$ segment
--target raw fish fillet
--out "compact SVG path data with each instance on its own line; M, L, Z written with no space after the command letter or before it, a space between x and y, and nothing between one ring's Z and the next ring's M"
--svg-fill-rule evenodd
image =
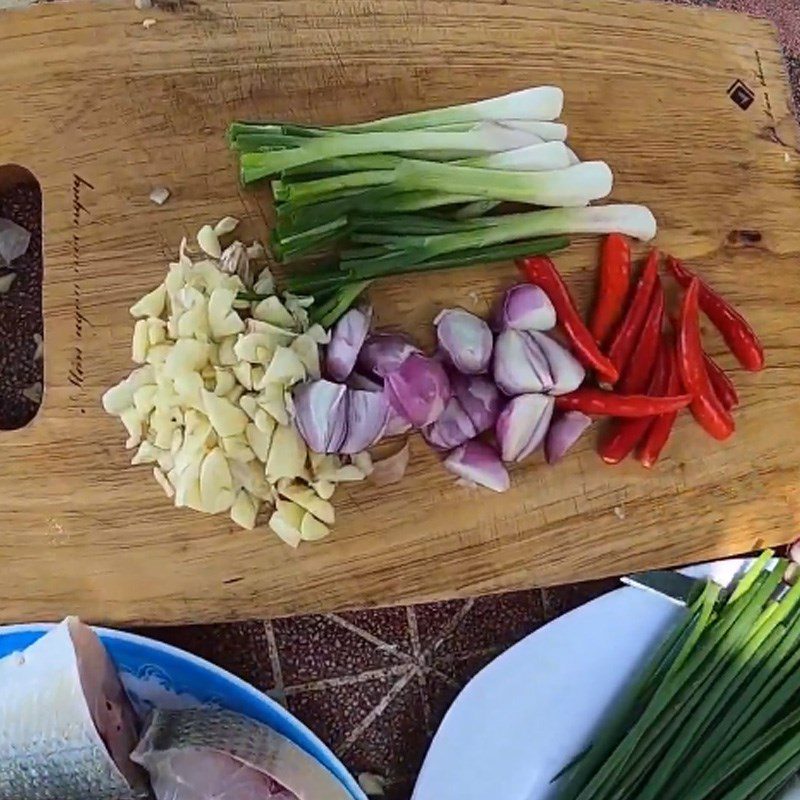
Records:
M135 714L104 647L92 630L75 618L68 618L25 650L0 659L0 800L130 800L149 797L145 772L130 761L129 755L137 740Z
M230 711L202 708L183 710L155 710L143 737L131 757L148 770L157 800L352 800L350 794L329 771L295 744L267 726Z

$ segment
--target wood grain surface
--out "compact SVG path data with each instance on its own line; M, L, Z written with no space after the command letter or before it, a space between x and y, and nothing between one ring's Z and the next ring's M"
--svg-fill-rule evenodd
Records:
M743 16L619 0L466 0L316 0L181 0L142 13L121 2L52 4L0 15L0 161L25 165L36 174L43 188L45 260L45 400L37 419L23 431L0 433L0 620L50 619L77 612L89 620L118 623L216 620L432 599L561 582L733 553L793 538L800 528L800 155L779 51L769 25ZM512 471L512 489L502 496L459 488L420 441L414 441L410 472L401 484L381 490L359 485L338 493L336 533L323 543L290 551L264 527L243 533L227 520L171 508L144 467L130 468L121 426L100 409L100 393L130 371L131 302L160 280L181 236L228 213L243 218L247 235L264 237L270 213L265 191L241 190L222 132L232 118L276 118L331 124L469 100L541 83L564 86L571 144L583 158L605 157L616 173L615 200L648 203L660 222L658 245L688 260L741 308L764 338L770 368L756 376L733 370L742 398L735 438L719 446L683 417L665 460L649 473L631 463L609 469L594 454L591 435L556 469L535 458ZM436 309L452 303L485 312L498 291L515 279L512 265L388 281L372 291L379 326L401 325L425 341ZM582 304L591 294L597 242L576 241L558 261ZM753 105L742 111L726 94L737 78L755 93ZM173 196L163 208L148 202L152 187L167 185ZM736 366L711 330L708 345L727 368Z

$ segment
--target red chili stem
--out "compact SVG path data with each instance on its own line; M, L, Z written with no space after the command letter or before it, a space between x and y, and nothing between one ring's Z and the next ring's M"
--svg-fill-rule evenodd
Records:
M646 395L624 395L593 388L581 388L571 393L555 397L555 408L564 411L577 410L589 415L600 416L610 416L630 418L655 416L679 410L689 405L693 397L689 394L651 397Z
M637 342L616 388L621 394L637 394L645 392L651 381L659 352L662 338L662 331L665 313L665 295L660 282L657 278L652 293L651 304Z
M659 253L654 248L649 254L633 295L630 305L611 343L608 353L610 361L620 373L628 362L644 326L651 303L652 295L658 276L658 265Z
M666 261L668 269L682 287L687 288L693 279L699 280L699 307L721 334L731 352L745 369L752 371L758 371L764 368L765 362L763 347L758 337L742 315L727 301L707 284L686 268L676 258L668 257Z
M603 345L617 325L623 313L630 289L631 265L631 255L629 241L619 233L611 233L604 238L602 244L596 298L589 328L598 345Z
M739 399L737 391L730 377L709 355L704 353L704 359L710 382L713 388L715 393L720 400L724 408L729 411L739 405Z
M598 451L603 461L609 464L616 464L625 459L633 450L647 432L653 421L652 416L614 420L611 427L610 434L601 444ZM655 367L648 388L648 395L655 396L664 395L667 390L667 385L670 355L670 350L664 340L660 340Z
M657 461L671 434L678 412L671 412L655 418L650 427L638 450L638 457L644 467L652 468ZM667 384L666 392L671 395L681 391L682 387L675 348L670 348L669 352Z
M697 422L715 439L724 440L732 434L735 426L732 418L715 393L710 381L705 362L700 333L699 316L699 301L700 281L694 277L685 293L681 307L677 340L678 363L683 385L692 398L690 408Z
M595 370L601 379L613 384L619 377L618 372L609 359L601 352L592 335L584 323L568 290L551 259L545 256L536 256L523 259L517 262L527 280L543 289L553 304L559 322L577 359L585 366Z

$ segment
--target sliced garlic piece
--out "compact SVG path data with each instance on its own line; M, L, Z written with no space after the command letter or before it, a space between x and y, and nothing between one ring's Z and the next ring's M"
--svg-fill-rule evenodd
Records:
M336 483L347 482L356 482L364 480L366 476L364 472L360 470L357 466L350 464L341 467L335 472L332 478Z
M245 334L259 333L269 337L273 340L275 345L288 345L298 334L297 332L280 327L264 321L255 319L251 317L245 321Z
M155 407L156 403L156 396L158 389L157 384L148 384L137 389L132 396L133 404L141 418L145 419Z
M218 236L210 225L205 225L198 231L197 238L197 242L203 252L216 259L220 258L221 254L221 247Z
M132 449L140 444L142 440L143 430L142 420L138 413L134 407L130 407L121 413L120 418L128 433L129 437L125 445L126 449Z
M255 528L258 511L258 503L246 490L242 489L236 495L236 497L231 507L230 516L233 522L243 528L250 530Z
M287 347L278 346L275 351L264 376L264 380L270 383L277 383L286 386L291 386L305 379L306 371L302 361L296 353Z
M159 457L166 451L156 447L145 439L139 446L131 461L131 465L138 465L158 462Z
M239 223L239 220L230 216L226 216L219 220L214 227L213 231L218 238L231 233L235 230Z
M175 491L162 469L157 466L152 468L154 477L164 491L168 498L173 498L175 495Z
M136 318L160 317L164 310L166 301L167 291L166 285L163 283L145 295L132 306L129 309L131 315Z
M252 315L255 319L270 323L280 328L292 329L297 327L297 321L281 302L277 296L272 295L262 300L255 305L252 310Z
M174 456L183 445L184 441L184 430L176 429L173 433L170 445L170 455ZM164 469L163 463L159 465ZM167 472L171 467L166 469Z
M311 514L307 512L303 517L300 528L301 538L304 541L318 541L329 535L330 529Z
M268 458L266 462L265 471L269 480L276 481L282 477L291 478L299 476L304 470L307 449L305 443L295 428L288 425L279 425L275 430L273 435Z
M318 324L315 323L309 327L306 333L319 344L329 344L331 337L331 333Z
M231 370L220 367L215 367L214 370L215 379L213 392L218 396L226 396L236 387L236 376Z
M278 492L284 497L292 501L327 524L333 524L335 520L335 513L332 505L326 500L319 497L314 490L307 486L286 481L279 481Z
M147 354L147 363L157 367L163 365L173 348L173 345L168 343L155 345L150 347Z
M255 454L259 461L265 464L268 458L270 447L276 424L271 418L267 417L267 426L271 425L271 429L266 431L262 430L254 423L248 423L245 433L247 442L249 446Z
M273 431L276 424L275 419L268 414L264 409L259 407L256 411L254 418L254 422L258 429L266 433Z
M225 337L219 344L218 349L218 361L220 366L233 366L239 361L235 351L236 336Z
M240 333L245 330L245 323L236 311L232 308L236 295L235 291L220 287L213 290L208 302L208 317L211 334L214 339L221 340L228 336Z
M351 460L354 466L355 466L366 476L370 475L373 470L373 463L372 458L369 452L363 451L365 452L358 453L351 456Z
M243 488L256 498L268 502L273 502L276 496L271 486L266 479L262 464L254 460L245 464L240 462L232 461L229 465L236 490Z
M268 414L281 425L289 425L289 415L286 404L286 396L282 386L278 384L267 384L262 389L258 395L256 395L256 400L260 408Z
M229 509L233 502L232 478L228 462L221 448L214 448L203 460L200 472L200 493L203 506L210 513L220 513Z
M205 389L201 391L203 406L212 426L220 436L233 436L244 433L248 420L247 416L238 405L234 404L226 398L218 397Z
M204 389L204 382L199 372L184 372L176 376L173 383L175 395L175 401L169 404L176 405L179 403L186 407L197 409L204 409L202 398L202 392ZM166 397L166 391L162 389L161 395Z
M167 323L159 318L151 317L147 319L147 328L149 345L156 345L164 343L167 337Z
M246 361L242 361L233 366L233 373L240 384L248 390L252 390L254 388L252 375L252 365Z
M333 482L325 480L317 480L310 484L319 497L325 500L330 500L334 493L336 488Z
M145 385L155 383L155 374L151 365L146 365L131 372L129 376L103 394L101 401L104 409L109 414L118 416L133 404L133 396L136 390Z
M184 469L180 472L177 463L175 469L178 473L174 481L172 475L168 476L175 490L174 502L176 507L188 507L200 511L205 510L202 504L200 486L200 462L193 460L186 464Z
M182 446L181 445L182 452L187 454L202 453L207 447L211 446L212 436L212 426L209 420L203 412L196 410L188 410L185 415L185 427Z
M211 331L209 317L209 301L200 290L194 287L186 286L179 293L178 298L185 311L177 318L177 336L181 338L194 337L206 342L210 337Z
M235 354L236 361L246 361L256 364L265 364L269 362L279 343L273 337L263 333L248 333L239 336L233 349Z
M185 286L188 273L191 268L191 261L187 258L181 256L181 260L171 264L164 282L164 286L168 296L173 297Z
M244 394L239 400L239 405L251 420L254 420L258 407L255 395L249 394Z
M164 374L173 378L184 372L196 372L204 368L208 362L208 344L194 339L187 338L178 340L170 349L163 366Z
M270 295L274 293L275 285L273 275L268 267L264 267L260 272L253 286L254 293L261 295ZM266 257L266 253L262 245L258 242L254 242L251 246L247 248L247 254L250 260L256 260Z
M300 334L290 346L290 349L297 354L305 369L309 379L316 380L321 377L320 358L319 347L316 341L307 334Z
M309 316L307 310L313 303L313 298L294 295L288 292L284 292L284 303L287 309L293 316L301 330L304 331L309 328Z
M220 440L221 446L226 456L231 460L247 463L257 457L244 435L239 436L223 437Z
M293 503L286 501L277 500L276 507L269 521L270 528L285 542L294 548L298 547L302 539L301 528L304 511Z
M131 359L136 363L141 364L145 363L149 346L148 331L148 322L144 319L139 319L135 324L132 340Z

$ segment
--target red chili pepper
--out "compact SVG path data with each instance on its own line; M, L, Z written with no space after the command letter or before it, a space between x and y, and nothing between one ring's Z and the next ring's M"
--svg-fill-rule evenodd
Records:
M692 399L690 394L671 396L624 395L593 388L581 388L575 391L555 398L555 408L564 411L577 410L589 415L602 416L611 416L629 418L655 416L679 410L689 405Z
M734 385L727 373L707 354L704 353L704 360L710 381L715 393L720 400L725 409L729 411L738 406L739 402L738 394Z
M671 434L678 413L673 411L655 418L639 448L637 455L643 466L650 469L657 461ZM676 353L671 347L669 352L667 386L666 391L670 395L681 391L681 382Z
M651 380L662 340L662 331L665 312L665 295L660 281L656 280L653 290L651 304L637 342L628 362L625 366L620 380L616 386L616 390L623 394L638 394L646 391Z
M667 266L681 287L687 288L693 279L699 280L699 307L719 331L723 337L731 352L745 369L752 371L758 371L764 368L765 362L763 348L757 336L745 319L732 305L673 257L667 257Z
M620 376L608 358L601 352L578 312L568 290L551 259L545 256L536 256L522 259L517 262L527 280L543 289L553 304L559 322L567 337L576 357L584 366L594 369L602 380L614 383Z
M602 345L608 338L618 323L624 310L630 288L631 264L630 244L625 237L617 233L611 233L604 238L601 249L601 256L598 274L597 296L589 327L598 345Z
M715 393L710 381L704 360L699 323L699 299L700 283L697 278L693 278L684 296L681 307L677 340L678 363L683 385L692 397L690 408L697 422L713 437L719 440L724 440L732 434L735 426L732 418Z
M658 277L658 263L659 253L654 248L649 254L644 268L637 284L632 300L608 351L609 357L615 368L620 372L629 361L632 351L638 340L646 319L651 303L652 294Z
M647 432L653 421L653 417L640 417L615 420L612 427L610 436L601 443L598 451L603 461L609 464L616 464L626 458ZM667 392L667 386L670 354L670 350L661 339L657 356L656 363L648 389L648 395L660 396Z

